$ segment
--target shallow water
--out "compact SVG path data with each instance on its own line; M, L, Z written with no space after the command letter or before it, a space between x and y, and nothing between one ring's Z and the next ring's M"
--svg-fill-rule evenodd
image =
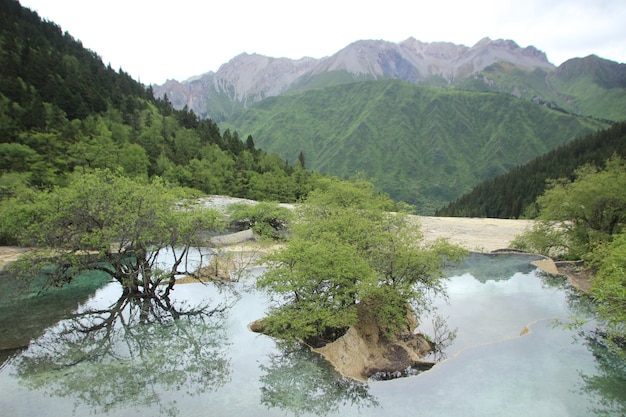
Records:
M561 278L543 277L530 264L530 257L504 255L492 256L472 255L464 265L449 271L449 301L437 301L438 315L448 318L448 327L457 329L457 337L445 352L447 359L418 376L382 382L359 383L339 376L323 359L304 348L277 345L271 338L250 332L246 325L262 316L269 298L252 287L253 277L231 286L191 284L174 287L174 305L181 313L202 305L208 307L194 315L180 316L147 303L119 304L120 288L115 284L105 285L75 311L73 317L43 329L26 350L13 356L0 368L0 411L6 416L135 415L223 416L345 415L430 416L557 416L624 415L626 408L626 371L623 360L614 357L590 335L593 322L581 331L553 325L554 319L567 320L571 314L586 316L585 302ZM433 332L426 316L419 330ZM519 336L527 325L530 333Z

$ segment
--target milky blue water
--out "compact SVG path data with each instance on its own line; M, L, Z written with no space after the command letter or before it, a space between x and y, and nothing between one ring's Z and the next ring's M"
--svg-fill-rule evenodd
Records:
M590 318L586 302L560 278L542 276L530 263L531 257L503 255L494 256L474 255L462 266L449 270L448 301L437 300L437 315L447 318L448 327L457 330L457 337L445 352L446 358L431 370L417 376L389 381L361 383L341 377L322 358L305 348L279 345L271 338L248 331L247 324L261 317L268 303L267 295L254 289L252 276L231 286L193 284L177 285L173 293L173 311L151 303L119 301L120 289L115 283L107 284L76 308L64 310L65 319L34 332L28 348L14 353L0 368L0 415L5 416L286 416L294 415L365 416L575 416L626 414L626 368L623 360L612 355L592 334L596 324L591 320L581 330L555 325L555 318L567 322L571 315ZM431 317L422 317L421 332L432 333ZM9 339L0 341L0 346L9 345Z

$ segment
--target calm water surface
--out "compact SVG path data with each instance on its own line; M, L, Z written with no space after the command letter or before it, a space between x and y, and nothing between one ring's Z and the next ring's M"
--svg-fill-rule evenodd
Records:
M448 318L448 327L458 330L456 339L445 351L446 359L429 371L413 377L381 382L360 383L339 376L323 359L304 348L277 345L273 339L250 332L246 325L262 316L268 303L267 295L254 289L252 277L231 286L192 284L176 286L171 308L153 303L119 301L120 289L115 283L105 285L87 298L76 300L73 307L63 306L52 315L49 304L43 307L54 320L53 324L39 319L43 326L33 333L28 348L16 352L0 366L0 414L8 416L157 416L283 416L287 415L396 416L577 416L626 414L626 368L623 361L613 356L593 337L594 322L575 331L554 325L555 318L566 321L572 315L589 317L585 301L560 278L542 276L530 265L531 257L472 255L462 266L449 271L449 299L437 301L437 315ZM2 307L0 321L11 320L13 330L21 328L13 309ZM20 332L6 330L0 346L9 346ZM425 316L419 330L428 333L433 331L430 318ZM36 314L37 304L32 302L22 315Z

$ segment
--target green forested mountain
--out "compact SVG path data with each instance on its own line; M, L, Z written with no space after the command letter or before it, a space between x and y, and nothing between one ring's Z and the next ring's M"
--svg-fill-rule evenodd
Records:
M158 97L168 96L176 108L187 106L198 114L221 122L235 113L269 97L297 94L314 89L369 80L397 79L416 84L483 92L498 92L578 115L613 121L623 121L626 104L626 65L591 55L584 58L573 58L556 67L549 62L545 54L533 46L521 48L512 40L484 38L471 47L444 42L425 43L413 38L397 43L380 40L358 40L332 55L321 59L307 58L296 60L243 53L223 64L217 72L210 71L184 81L169 80L161 86L155 85L154 90Z
M626 118L626 65L591 55L583 58L573 58L564 62L558 67L553 69L541 68L529 68L504 61L497 62L472 75L451 80L436 76L429 76L419 82L419 84L451 89L456 89L480 92L495 92L507 94L542 105L574 114L612 121L620 121ZM312 78L305 78L290 88L285 94L296 94L303 91L346 83L364 81L364 77L340 71L321 72Z
M297 95L268 98L227 120L224 125L254 136L256 143L269 151L277 152L294 162L301 152L308 168L344 177L361 172L395 199L415 204L420 213L430 213L468 191L477 184L507 171L579 136L607 126L602 122L569 114L504 94L463 91L420 86L402 81L387 79L346 84L313 90Z
M249 135L244 142L236 132L226 131L222 133L212 121L200 119L187 109L175 110L167 100L153 98L152 90L135 81L121 69L117 71L105 65L97 54L84 48L81 43L52 22L42 21L36 13L22 7L15 0L0 0L0 199L13 194L22 186L45 188L64 184L67 174L74 171L102 168L123 172L127 176L145 178L160 176L174 184L195 188L207 193L221 193L250 198L292 201L306 193L312 181L311 174L298 167L289 167L277 154L268 154L256 148L254 141Z
M554 70L548 71L541 69L528 70L502 62L493 64L474 76L464 79L457 83L457 87L477 91L489 91L505 93L556 109L561 109L569 113L614 121L620 121L626 119L626 64L617 63L591 55L584 58L574 58L567 61Z
M559 102L560 106L574 113L588 115L593 117L615 121L621 121L626 119L626 65L614 62L593 55L583 58L577 58L566 61L548 76L547 81L553 89L559 92Z
M621 122L605 130L584 136L543 155L502 175L486 181L477 186L470 192L462 196L447 206L437 211L437 215L446 216L474 217L519 218L529 206L532 213L532 205L538 196L546 190L546 180L563 178L574 180L574 171L583 164L591 164L600 167L613 155L626 156L626 122Z

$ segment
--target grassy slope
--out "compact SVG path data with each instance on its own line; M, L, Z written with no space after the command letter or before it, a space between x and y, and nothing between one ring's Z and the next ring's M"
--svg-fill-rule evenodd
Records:
M549 74L541 70L528 71L505 63L495 63L479 74L461 81L457 87L477 91L495 91L508 93L529 100L544 103L571 113L612 121L621 121L626 119L626 65L605 60L594 56L583 58L577 58L568 61Z
M233 127L245 136L252 134L257 146L271 152L276 151L293 163L300 151L304 152L308 168L346 177L362 172L393 198L416 204L421 213L432 213L434 209L466 192L482 180L502 173L582 134L604 127L601 123L551 110L504 94L480 93L419 86L396 80L384 80L348 84L310 91L299 95L270 98L231 118L222 127Z
M615 121L626 120L626 89L622 88L616 88L608 89L596 83L591 75L578 77L578 78L567 83L556 77L551 77L550 82L552 86L568 96L574 98L570 100L571 110L579 114L585 114L595 117Z

